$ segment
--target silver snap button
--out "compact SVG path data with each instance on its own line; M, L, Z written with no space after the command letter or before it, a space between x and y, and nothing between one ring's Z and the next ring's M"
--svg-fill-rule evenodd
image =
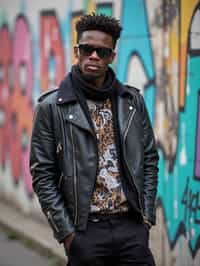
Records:
M129 106L129 110L133 110L133 106Z
M64 99L61 98L59 98L58 101L60 102Z
M73 119L73 115L69 115L69 119Z

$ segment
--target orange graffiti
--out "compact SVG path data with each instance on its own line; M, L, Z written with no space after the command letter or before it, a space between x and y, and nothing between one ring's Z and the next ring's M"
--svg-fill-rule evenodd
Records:
M180 60L179 64L180 64L179 78L180 82L179 89L179 107L183 109L185 102L186 82L187 68L187 59L188 41L189 29L190 29L192 17L198 4L199 4L199 0L190 0L192 1L181 0L180 7L180 56Z
M76 63L76 59L75 58L73 49L77 42L77 34L75 30L75 26L76 22L80 19L81 15L81 13L77 14L77 13L72 16L71 25L71 35L72 43L71 48L72 46L72 53L71 51L72 57L72 64L75 64Z

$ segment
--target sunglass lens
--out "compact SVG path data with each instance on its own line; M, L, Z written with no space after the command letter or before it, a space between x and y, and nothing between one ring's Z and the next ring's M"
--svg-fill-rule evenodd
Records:
M108 48L100 47L102 48L98 48L96 49L97 51L98 56L99 54L99 57L103 58L110 57L112 53L112 49Z
M85 44L79 44L79 49L80 53L84 56L89 56L95 51L96 51L99 57L102 58L110 57L112 53L112 49L111 48L101 47L96 47L91 45Z
M85 44L80 44L79 47L80 53L85 56L87 56L91 55L94 50L94 47L91 46L86 44L84 45Z

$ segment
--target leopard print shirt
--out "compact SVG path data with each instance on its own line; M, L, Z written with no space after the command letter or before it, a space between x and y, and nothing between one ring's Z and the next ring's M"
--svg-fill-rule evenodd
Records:
M111 103L110 98L102 102L88 100L87 102L93 123L97 138L99 159L98 171L96 179L95 188L92 196L91 203L91 207L90 211L93 212L110 213L128 210L126 197L125 196L122 187L119 170L118 163L116 147L114 139L113 121L112 116Z

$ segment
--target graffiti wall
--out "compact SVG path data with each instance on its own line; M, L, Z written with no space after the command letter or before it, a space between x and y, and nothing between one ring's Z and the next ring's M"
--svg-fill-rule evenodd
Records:
M124 82L139 88L144 96L155 132L160 155L158 201L157 209L158 225L153 229L151 243L158 265L162 266L169 265L200 265L200 0L116 0L111 1L97 0L76 0L70 1L50 0L44 4L38 0L32 2L24 0L0 1L0 197L18 205L25 213L40 213L37 201L33 194L31 183L31 177L28 169L29 153L29 145L31 133L33 112L38 96L44 91L57 85L69 70L74 61L73 46L77 40L74 31L74 24L81 14L94 11L114 16L121 20L123 31L117 49L117 57L113 65L119 79Z

